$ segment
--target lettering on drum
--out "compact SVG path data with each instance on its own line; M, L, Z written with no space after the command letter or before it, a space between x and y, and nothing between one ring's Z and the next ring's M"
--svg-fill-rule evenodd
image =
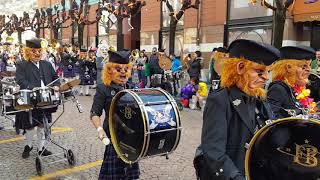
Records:
M120 110L121 113L123 113L126 119L131 119L133 114L137 114L130 108L132 107L129 107L125 106L124 110Z
M293 162L305 167L311 168L319 166L318 165L318 160L316 156L319 154L319 150L314 146L311 145L309 140L305 140L305 144L300 145L296 143L295 144L295 153L294 155L293 149L287 148L277 148L278 151L284 154L291 156L293 156Z

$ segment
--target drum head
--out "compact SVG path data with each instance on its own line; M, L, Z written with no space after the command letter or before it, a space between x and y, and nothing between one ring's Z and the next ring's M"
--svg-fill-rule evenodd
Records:
M266 126L256 133L250 143L250 147L246 154L246 176L251 180L277 180L281 179L300 180L305 179L312 180L316 180L320 178L320 156L319 152L320 148L320 124L318 120L306 120L295 118L288 118L286 119L278 120L271 124Z
M137 161L141 157L145 147L145 140L146 125L143 120L144 118L141 111L137 101L131 93L125 92L120 92L113 99L109 114L109 125L112 141L117 153L124 162L128 163L132 163Z

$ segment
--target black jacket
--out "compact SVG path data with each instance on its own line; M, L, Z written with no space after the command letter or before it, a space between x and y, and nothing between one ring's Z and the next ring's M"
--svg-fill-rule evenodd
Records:
M275 81L270 84L268 88L267 99L268 102L276 119L284 118L292 116L285 110L293 110L296 114L300 114L302 112L299 108L299 103L296 99L293 91L291 87L290 87L285 83L281 81Z
M199 58L196 59L189 62L189 64L188 75L189 73L190 78L195 77L200 78L201 68L202 68L201 63L201 59Z
M109 131L109 110L111 105L112 99L115 95L118 92L124 89L124 87L116 84L111 83L111 85L109 86L104 85L106 84L98 84L96 89L96 93L94 97L92 106L91 111L91 117L93 116L97 116L101 117L103 113L103 110L105 113L105 117L103 125L103 128L109 138L111 138Z
M208 179L212 180L216 179L229 180L234 178L240 175L244 176L245 154L246 153L245 144L249 143L255 132L259 126L263 126L265 121L271 118L272 114L266 103L252 97L247 96L237 88L235 87L228 89L222 89L215 93L211 93L208 97L203 116L203 125L200 148L202 149L204 159L207 164L201 168L208 168L202 175L203 179ZM258 112L254 110L257 108Z
M41 87L41 78L43 81L44 85L46 85L59 78L57 75L50 62L42 60L40 61L39 62L39 66L40 68L38 70L37 66L30 61L23 61L17 64L16 69L16 78L17 82L20 87L20 89L28 89L32 90L35 87ZM58 80L52 85L54 86L58 86L60 85L60 81Z

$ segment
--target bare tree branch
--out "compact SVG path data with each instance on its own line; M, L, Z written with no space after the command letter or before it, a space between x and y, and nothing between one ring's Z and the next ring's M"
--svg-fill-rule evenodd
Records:
M293 4L294 0L286 0L284 4L285 9L288 9L290 6L291 5Z
M278 9L272 5L265 0L261 0L261 4L263 7L263 4L268 8L274 11Z

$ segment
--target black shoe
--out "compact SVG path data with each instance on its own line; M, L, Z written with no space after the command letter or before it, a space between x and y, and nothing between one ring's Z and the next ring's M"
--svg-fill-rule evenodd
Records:
M26 145L22 154L22 158L25 159L29 157L30 155L30 151L34 148L32 147L28 147L30 146Z
M52 152L48 151L50 150L45 149L42 151L38 151L38 154L42 156L47 156L52 155Z
M91 94L87 94L84 96L91 96Z
M0 130L3 130L4 128L5 127L0 125Z

